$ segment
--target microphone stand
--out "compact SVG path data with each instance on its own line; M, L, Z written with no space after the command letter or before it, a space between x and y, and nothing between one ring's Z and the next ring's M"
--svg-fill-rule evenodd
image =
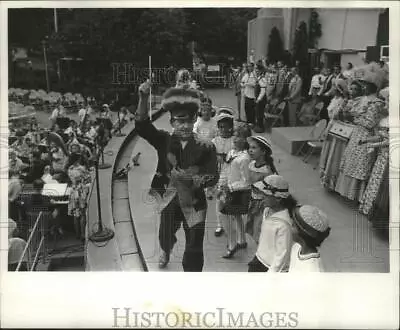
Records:
M118 137L122 137L127 135L126 134L121 132L121 127L120 114L120 110L118 110L118 132L114 133L114 136Z
M99 155L97 158L97 162L99 163L99 157L100 155L101 156L102 161L97 167L100 169L106 169L111 167L112 165L104 162L104 148L105 146L103 144L104 134L104 130L102 130L102 133L99 137L98 135L97 143L99 150Z
M99 164L100 152L99 152L96 159L95 166L95 176L96 184L97 198L98 220L98 227L97 231L93 233L89 236L89 240L93 242L104 242L109 240L113 238L114 236L114 231L103 226L101 212L100 187L99 178ZM101 149L101 154L103 154L102 150Z

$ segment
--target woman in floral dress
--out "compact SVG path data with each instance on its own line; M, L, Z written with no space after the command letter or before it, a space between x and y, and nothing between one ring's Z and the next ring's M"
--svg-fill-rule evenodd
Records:
M72 154L70 159L72 164L68 169L68 175L72 183L72 190L70 196L68 207L68 215L73 216L74 218L74 224L75 230L77 237L83 240L85 239L85 231L86 219L85 215L87 204L87 197L89 192L90 180L91 178L90 173L87 169L83 164L81 154Z
M334 123L338 120L343 119L345 113L346 113L360 102L362 95L362 86L357 82L353 82L350 86L350 99L346 100L347 92L346 84L343 84L344 80L340 80L336 86L336 95L332 100L327 109L330 120L331 119L326 129L325 138L322 149L320 159L320 172L321 184L326 188L334 191L339 173L339 168L341 160L347 145L348 141L331 134L329 132Z
M340 172L335 190L341 195L347 199L360 202L365 190L374 162L374 155L368 152L368 147L364 144L359 145L359 140L364 140L374 135L374 130L385 115L384 102L378 98L376 93L382 83L379 74L374 67L366 67L361 73L361 80L365 89L365 95L360 102L350 110L350 114L353 118L354 128L340 165Z
M378 148L378 154L373 168L364 194L360 204L359 211L368 216L370 220L374 222L375 225L381 229L387 228L389 217L389 134L389 121L387 116L379 124L377 136L372 137L367 145L371 152L374 152Z

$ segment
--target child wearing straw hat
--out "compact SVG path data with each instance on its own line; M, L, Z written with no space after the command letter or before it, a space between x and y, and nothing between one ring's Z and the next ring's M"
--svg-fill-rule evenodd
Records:
M264 194L264 201L268 206L264 210L258 247L254 258L250 261L248 271L251 272L287 272L289 268L290 254L293 241L293 221L292 219L293 211L298 203L291 195L289 191L289 185L283 177L278 175L269 175L262 180L253 184L253 188L259 192Z
M294 241L291 252L289 272L322 272L323 268L319 248L323 241L329 236L330 228L326 214L314 206L304 205L297 208L296 209L293 216L294 228Z
M252 136L248 138L249 148L249 153L251 160L249 165L250 175L250 181L252 184L261 180L265 177L272 174L278 174L274 164L270 142L264 136ZM264 194L253 190L251 195L246 226L246 232L252 236L256 243L258 243L261 227L263 212L266 206L264 202Z
M233 133L234 121L233 110L224 107L220 107L217 112L215 119L217 123L218 130L218 134L212 141L216 148L217 155L218 161L219 179L217 187L221 186L227 179L229 164L226 161L226 157L229 151L233 149ZM223 224L224 220L226 216L220 212L220 205L221 201L220 196L216 196L216 214L217 226L215 232L215 237L219 237L224 233Z

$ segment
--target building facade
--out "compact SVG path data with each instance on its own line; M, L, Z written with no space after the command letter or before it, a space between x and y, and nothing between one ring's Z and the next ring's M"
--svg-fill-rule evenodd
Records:
M363 64L366 57L367 47L376 46L380 46L388 43L388 14L387 9L373 8L315 8L319 15L319 19L322 30L322 35L318 41L318 62L322 63L326 66L331 66L339 63L343 66L350 62L357 66ZM308 27L311 12L311 8L260 8L257 17L248 23L248 51L249 57L253 52L255 61L267 55L269 36L272 29L274 26L279 30L285 49L291 51L293 46L295 31L301 21L306 22Z

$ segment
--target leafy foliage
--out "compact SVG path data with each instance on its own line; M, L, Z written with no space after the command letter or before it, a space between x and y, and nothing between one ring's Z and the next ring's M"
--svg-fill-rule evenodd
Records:
M309 34L308 32L309 40L309 48L316 48L318 44L318 40L322 35L321 25L319 21L319 16L318 12L314 9L311 10L311 11L309 23Z
M273 27L270 34L269 38L268 51L268 60L272 62L275 62L279 60L282 60L284 52L282 39L281 39L279 31L276 27Z
M293 57L295 61L299 61L302 63L304 63L308 61L308 44L307 25L303 20L299 25L295 32L294 42L293 53Z

